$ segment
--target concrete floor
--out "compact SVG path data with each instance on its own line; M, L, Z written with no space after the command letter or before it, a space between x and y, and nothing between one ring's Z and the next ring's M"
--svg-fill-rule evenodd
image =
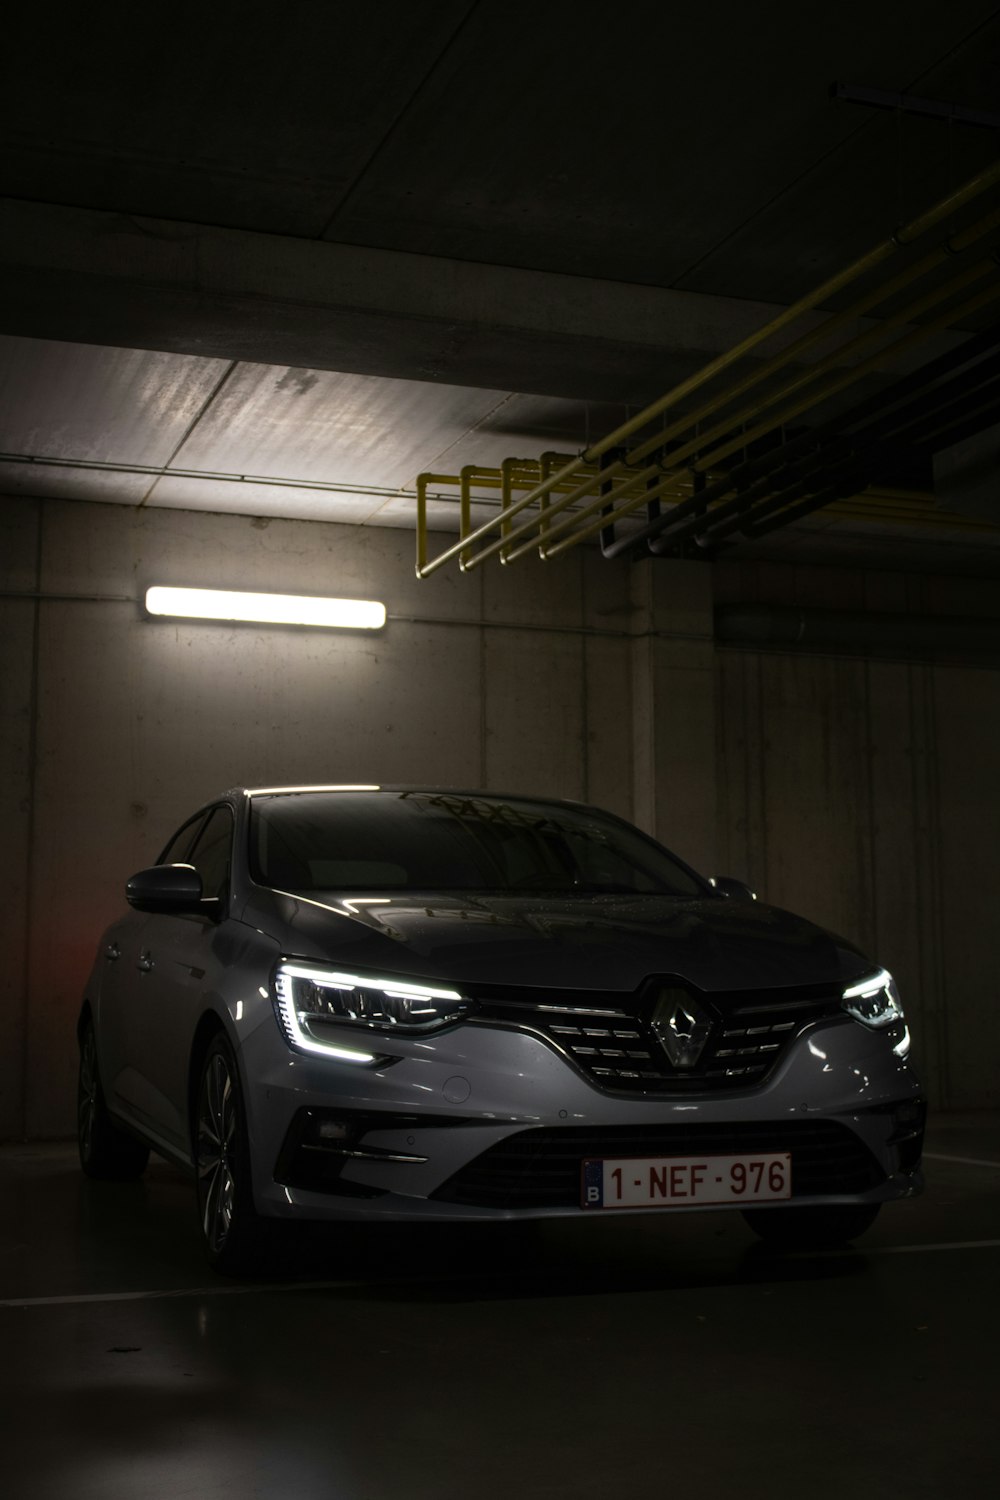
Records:
M300 1238L280 1279L243 1286L211 1275L200 1260L186 1179L156 1162L142 1183L122 1188L83 1180L69 1146L9 1147L0 1152L0 1422L3 1492L13 1500L217 1500L263 1496L284 1500L578 1500L664 1496L844 1500L983 1495L997 1490L1000 1399L1000 1115L937 1118L929 1134L926 1196L888 1209L858 1248L833 1255L778 1256L758 1245L737 1216L716 1214L549 1225L537 1233L441 1228Z

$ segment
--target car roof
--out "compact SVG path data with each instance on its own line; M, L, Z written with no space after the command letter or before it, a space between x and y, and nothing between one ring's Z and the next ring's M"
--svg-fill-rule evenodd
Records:
M520 793L489 791L479 788L466 788L404 784L385 785L352 783L346 784L322 784L297 784L262 786L242 786L229 789L223 796L229 798L250 798L319 793L384 793L392 795L415 794L534 802L549 805L561 805L581 807L587 805L577 800Z

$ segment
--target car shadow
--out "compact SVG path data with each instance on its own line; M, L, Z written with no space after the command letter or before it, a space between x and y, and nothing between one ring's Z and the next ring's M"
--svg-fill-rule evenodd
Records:
M668 1231L652 1237L617 1225L614 1237L587 1234L587 1225L562 1224L408 1225L384 1226L298 1226L282 1231L253 1276L259 1287L360 1301L449 1304L484 1301L629 1295L671 1289L843 1280L863 1274L870 1264L863 1251L851 1246L824 1251L784 1252L737 1235L702 1229L673 1240Z

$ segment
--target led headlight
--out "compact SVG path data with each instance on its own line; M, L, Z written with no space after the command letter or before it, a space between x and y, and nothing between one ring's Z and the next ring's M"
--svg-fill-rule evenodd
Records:
M433 1031L463 1018L472 1004L455 990L385 977L363 976L310 964L282 960L276 968L274 983L274 1006L279 1023L289 1043L309 1051L339 1055L343 1060L376 1061L374 1054L354 1049L347 1030L415 1035Z
M869 1027L876 1028L886 1027L903 1021L903 1011L895 983L888 971L881 969L870 977L843 990L842 1004L849 1014Z

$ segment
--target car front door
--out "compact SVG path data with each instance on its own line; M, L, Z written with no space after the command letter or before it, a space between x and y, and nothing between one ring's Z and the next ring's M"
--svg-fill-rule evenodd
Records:
M137 910L129 910L104 938L99 995L97 999L99 1067L111 1110L130 1117L146 1129L150 1124L146 1083L138 1062L145 1052L148 1023L149 949L157 918ZM163 864L184 863L207 815L203 810L185 823L173 836L156 863Z
M131 1049L136 1079L133 1105L143 1129L176 1151L186 1155L189 1145L187 1098L188 1068L194 1031L206 1004L206 995L218 986L220 934L225 925L228 905L234 819L231 809L223 803L210 811L184 861L193 865L202 877L204 909L194 914L150 914L143 930L138 966Z

